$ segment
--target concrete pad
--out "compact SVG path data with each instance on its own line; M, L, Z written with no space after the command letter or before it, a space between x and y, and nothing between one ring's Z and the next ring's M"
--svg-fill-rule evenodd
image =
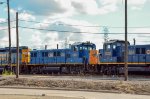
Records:
M121 94L107 93L91 92L75 91L70 91L54 90L44 90L28 89L16 89L0 88L0 95L14 95L18 96L20 95L35 96L39 96L46 95L40 98L35 98L38 99L48 99L45 97L57 97L55 98L57 99L64 99L62 98L67 99L150 99L150 96L146 95L139 95L125 94ZM1 98L0 96L0 99L6 99L5 97ZM18 99L19 98L15 98L13 99ZM8 97L7 99L10 99ZM56 99L54 98L52 98L52 99ZM23 97L22 99L24 99ZM12 99L14 98L11 98Z

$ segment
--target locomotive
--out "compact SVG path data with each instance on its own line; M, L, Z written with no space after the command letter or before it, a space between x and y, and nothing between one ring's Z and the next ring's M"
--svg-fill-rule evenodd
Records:
M66 73L70 73L72 72L76 73L80 73L84 71L87 71L88 67L92 66L97 65L99 61L97 57L98 57L98 52L96 49L96 45L92 43L88 42L78 42L73 44L67 49L55 49L37 50L31 50L27 47L20 47L20 72L23 73L44 73L51 69L54 70L59 69L60 72L65 71ZM1 50L0 48L1 62L1 66L7 66L8 60L8 48L2 48ZM15 70L16 66L16 48L12 48L11 51L12 55L11 59L13 60L11 62L14 69L12 70Z
M124 61L125 45L125 41L121 40L111 40L103 43L103 49L96 50L96 46L94 43L88 42L77 42L73 44L68 48L62 49L55 49L35 50L30 50L27 46L23 46L19 48L20 62L20 71L22 74L45 73L53 72L66 73L99 73L108 75L111 74L120 74L124 72ZM128 41L128 71L132 73L144 73L150 74L150 45L131 45ZM5 48L1 48L0 51L0 65L2 71L4 67L8 67L8 49L7 47ZM11 49L11 59L12 67L15 73L16 63L16 48L14 47L12 48Z
M96 45L92 43L88 42L78 42L71 45L70 48L66 49L59 49L41 50L34 50L29 53L31 53L31 57L30 66L28 66L32 68L31 70L37 71L37 67L40 68L40 71L37 72L41 72L47 71L47 70L49 66L49 69L53 67L59 67L59 71L62 72L64 70L69 73L74 72L75 72L77 73L82 72L87 69L87 66L95 65L98 64L97 56L98 52L96 49ZM94 57L93 54L96 54Z
M9 48L7 47L5 48L0 48L0 73L2 73L4 69L8 69L9 68L10 69L11 67L14 72L15 72L17 59L16 56L17 52L16 47L12 47L11 50L11 66L12 67L8 66L9 55L8 57L9 53ZM20 56L19 62L21 65L22 66L24 64L26 64L30 62L30 49L26 46L21 46L23 47L19 47L19 58Z
M100 49L99 52L101 53L100 57L100 65L104 67L103 72L106 70L112 73L113 72L119 73L123 73L124 71L124 65L125 59L124 61L125 51L125 41L121 40L111 40L106 42L105 42L103 46L103 49ZM130 45L129 41L128 44L128 69L129 73L144 73L150 74L150 52L149 54L150 49L150 45Z

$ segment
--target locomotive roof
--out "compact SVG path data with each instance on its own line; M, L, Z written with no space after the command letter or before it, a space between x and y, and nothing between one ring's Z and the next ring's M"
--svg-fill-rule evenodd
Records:
M77 46L75 45L93 45L95 44L90 42L86 41L88 42L76 42L71 45Z
M144 45L131 45L128 47L150 47L150 44L146 44Z
M0 52L5 52L7 50L4 48L0 48Z
M27 46L20 46L19 49L24 49L25 47L25 49L29 47ZM18 47L11 47L11 49L16 49ZM5 47L5 49L9 49L9 47Z
M47 50L43 49L42 50L38 49L34 49L30 51L33 52L37 52L38 51L43 52L47 51L45 52L50 51L63 51L67 50L67 51L71 49L45 49Z
M123 40L111 40L106 42L104 42L108 44L109 42L109 44L117 42L121 43L125 43L125 41ZM128 41L128 43L129 43L129 42Z

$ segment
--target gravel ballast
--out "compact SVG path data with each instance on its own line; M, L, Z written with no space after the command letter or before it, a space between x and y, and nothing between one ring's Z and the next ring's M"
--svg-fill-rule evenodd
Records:
M21 78L17 79L14 77L5 77L1 79L0 80L0 87L10 86L11 87L15 86L19 87L24 87L45 88L53 89L55 88L59 89L64 89L83 90L87 90L103 91L117 92L122 93L139 94L146 94L150 95L150 81L127 81L129 82L114 80L97 80L99 81L91 80L80 80L65 80L43 79Z

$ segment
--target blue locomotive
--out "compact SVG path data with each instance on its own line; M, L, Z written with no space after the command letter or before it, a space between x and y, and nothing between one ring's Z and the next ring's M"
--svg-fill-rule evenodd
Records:
M104 49L100 49L99 52L101 53L100 56L100 65L103 66L103 70L102 71L106 73L109 72L107 73L118 72L123 73L124 71L124 62L125 46L125 41L119 40L111 40L109 41L104 43L103 48ZM129 65L128 71L133 73L134 72L146 72L150 74L150 45L130 45L129 41L128 44L128 67Z
M92 73L101 73L109 75L110 74L119 74L124 72L124 61L125 45L125 41L121 40L112 40L105 42L103 45L103 49L96 50L96 46L94 43L88 42L79 42L72 44L69 48L61 49L53 49L35 50L31 50L27 47L20 47L20 72L23 73L49 73L49 71L53 72L68 73L81 73L85 72ZM128 63L129 69L128 67L129 72L142 72L150 74L150 45L131 45L128 41ZM0 67L3 68L8 65L8 48L1 48L0 51ZM15 69L16 65L16 48L14 47L12 48L11 49L11 62L14 69Z
M87 66L92 65L94 65L98 63L94 63L92 59L93 59L93 57L91 58L90 56L93 51L96 51L96 45L92 43L88 42L79 42L71 45L70 48L66 49L54 49L38 50L34 50L29 53L31 54L30 66L28 66L33 68L31 69L37 72L43 72L48 70L46 69L54 69L54 67L58 68L61 73L64 69L68 69L64 71L71 72L78 72L78 73L83 71L83 70L87 69ZM40 71L37 71L37 67L40 68ZM93 56L97 59L98 54L97 56Z

